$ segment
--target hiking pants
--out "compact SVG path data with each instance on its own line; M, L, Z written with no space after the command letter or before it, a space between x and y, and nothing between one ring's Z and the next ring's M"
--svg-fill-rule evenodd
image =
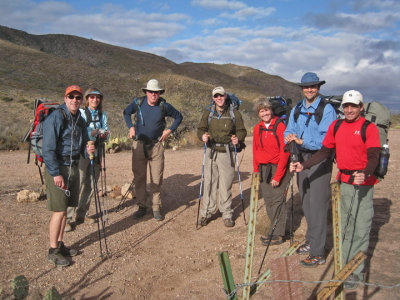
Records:
M76 213L75 219L84 219L88 214L91 199L94 193L94 189L92 175L92 167L89 159L85 159L82 155L79 161L80 187L80 193L79 202L77 208L68 207L67 212L67 223L71 223L74 213ZM96 175L95 179L97 184L100 174L100 164L96 162L96 158L94 161L95 176Z
M222 219L228 219L232 218L233 211L232 207L232 185L235 174L234 161L232 156L235 154L228 152L221 152L215 151L212 158L210 158L211 149L207 147L204 174L204 194L202 207L200 211L200 216L208 218L217 211L217 189L219 189L219 209L222 214Z
M163 177L164 165L164 148L161 142L157 142L152 149L147 149L147 154L148 158L146 158L143 148L143 141L134 141L132 148L132 171L133 171L137 202L139 206L146 207L146 194L147 172L147 166L149 166L150 178L150 193L152 197L152 211L159 211L162 205L161 200L161 189Z
M341 194L340 204L341 214L341 225L342 235L346 235L342 244L342 250L343 266L349 261L360 251L361 251L367 254L369 243L369 239L374 211L373 206L373 200L374 186L356 186L342 182L340 186ZM363 270L365 264L364 260L359 267L352 274L359 276ZM350 213L349 221L345 232L347 217L349 213ZM351 213L349 211L353 197L354 197Z
M265 233L266 235L272 233L273 224L277 218L277 224L272 236L285 236L286 216L286 196L284 199L284 193L288 183L290 179L290 174L288 170L282 178L279 187L272 187L270 182L277 169L277 165L271 164L270 163L271 169L269 178L265 178L264 174L266 173L267 165L260 165L260 174L263 174L262 182L260 184L262 195L264 199L267 214L269 218L270 222L270 231Z
M304 170L297 175L297 182L302 203L303 210L307 223L306 240L310 242L311 247L310 254L312 256L324 256L325 252L324 248L326 239L327 229L327 212L329 207L330 195L330 184L332 169L332 160L326 160L308 169ZM303 161L305 161L313 154L309 153L302 153Z

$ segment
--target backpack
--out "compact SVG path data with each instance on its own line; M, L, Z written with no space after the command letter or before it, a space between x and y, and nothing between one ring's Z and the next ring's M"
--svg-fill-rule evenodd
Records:
M90 123L100 122L101 126L100 124L101 129L103 126L103 115L101 112L99 115L99 119L98 121L94 121L92 118L92 114L87 106L86 108L85 106L84 110L86 118L87 127L91 126L90 125Z
M233 121L234 125L236 125L236 119L234 113L234 109L239 110L240 106L242 102L235 94L231 93L227 93L226 104L227 105L229 105L229 111L230 117ZM216 119L225 118L220 116L216 117L213 115L215 115L216 107L214 101L212 100L210 105L206 109L210 111L208 119L208 125L209 127L212 118L218 118Z
M283 97L279 96L274 96L276 97L268 97L269 102L271 103L273 114L279 118L279 119L284 120L285 124L287 123L288 117L290 114L292 107L291 108L292 101L291 99L287 99Z
M308 115L308 117L305 125L308 126L310 120L313 115L317 124L319 125L322 119L324 110L327 104L331 104L335 110L336 112L337 118L343 118L343 112L341 106L341 96L330 96L326 97L321 95L321 100L317 107L317 108L314 113L305 113L301 112L301 108L303 100L301 100L296 104L294 112L294 121L297 122L297 120L300 114L307 115Z
M379 133L380 143L381 149L379 163L374 174L379 178L383 179L384 175L386 174L387 169L387 162L385 162L386 166L382 166L383 161L381 159L383 150L388 151L387 143L389 142L387 137L389 128L391 123L390 120L390 112L388 108L382 104L374 101L375 102L367 103L363 113L362 114L366 119L361 128L361 132L360 132L363 143L367 142L366 141L366 131L369 125L373 123L377 126ZM341 124L343 123L344 119L340 119L335 123L333 135L335 136ZM377 170L382 170L382 169L386 170L382 172L377 173Z
M268 131L266 132L272 131L277 141L278 147L280 150L280 142L276 132L277 130L278 125L282 122L285 122L284 119L282 119L278 118L275 123L272 129L268 128L266 128L262 125L260 123L259 127L260 143L262 148L263 148L262 137L262 131Z
M136 98L135 97L134 102L137 106L137 109L135 115L135 123L139 120L139 116L142 124L144 124L143 116L142 115L141 108L140 108L146 96L141 96L143 97ZM165 105L166 101L164 98L160 97L158 101L159 101L159 105L161 110L164 121L164 125L165 127L165 122L166 110Z
M50 103L46 101L42 101L41 99L35 99L34 104L34 120L23 139L24 142L29 142L28 157L27 163L29 163L30 151L32 149L36 156L36 160L42 163L43 161L42 150L43 128L43 123L46 118L56 109L60 110L63 114L63 124L67 118L65 112L62 108L59 108L59 103Z

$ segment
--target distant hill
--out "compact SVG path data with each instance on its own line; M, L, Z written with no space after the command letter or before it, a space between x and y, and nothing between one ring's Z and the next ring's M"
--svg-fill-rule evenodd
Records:
M86 89L92 86L99 88L105 94L105 110L110 114L110 125L114 136L126 136L127 132L122 117L123 110L133 97L143 95L141 89L150 78L159 79L166 88L165 98L184 114L184 121L179 130L178 135L189 134L194 131L204 108L210 101L212 88L220 84L227 90L236 94L244 101L242 112L248 129L256 123L252 111L252 104L261 95L272 96L281 95L297 101L300 97L300 88L278 76L270 75L252 68L230 64L221 65L206 63L194 63L188 62L177 64L163 57L152 54L106 44L94 40L62 34L34 35L0 25L0 79L2 83L0 89L0 107L2 114L0 121L0 149L17 147L18 140L26 131L32 118L33 99L41 97L62 103L64 89L71 84L77 84Z

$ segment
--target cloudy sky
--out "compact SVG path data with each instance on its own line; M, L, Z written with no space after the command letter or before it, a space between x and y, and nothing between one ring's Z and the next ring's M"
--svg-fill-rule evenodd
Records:
M278 75L290 81L298 82L304 72L313 71L322 79L327 81L322 90L323 94L340 94L350 89L359 90L367 101L377 100L383 102L393 111L400 112L400 0L328 0L324 1L276 0L252 0L246 1L224 0L172 0L164 1L142 0L82 0L76 1L0 0L0 24L35 34L59 33L76 35L163 56L177 63L188 61L196 62L231 63L253 67L270 74Z

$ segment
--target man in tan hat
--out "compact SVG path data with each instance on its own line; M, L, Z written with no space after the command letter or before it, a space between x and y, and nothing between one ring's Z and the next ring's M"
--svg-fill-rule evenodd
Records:
M351 89L343 95L342 105L345 119L340 119L331 124L324 139L322 148L308 160L302 163L291 163L290 170L299 172L310 168L332 155L335 149L337 165L339 170L337 178L340 183L341 202L341 225L343 238L342 247L342 253L343 265L347 264L359 251L367 253L373 214L373 198L374 186L378 181L374 174L379 161L380 146L379 133L376 126L362 117L361 113L363 109L363 97L361 93ZM356 288L358 284L353 282L363 281L364 277L363 270L365 263L363 262L348 279L354 283L344 282L344 288L349 289Z
M146 196L147 166L149 166L151 175L150 191L152 198L152 208L154 218L158 221L162 221L164 217L161 212L161 190L164 166L164 148L163 143L168 137L173 132L177 129L183 118L180 112L176 110L173 106L159 96L165 92L156 79L152 79L148 81L146 88L142 89L145 94L145 96L134 99L132 103L127 106L123 113L125 121L129 130L129 136L134 139L132 150L132 169L133 173L137 199L139 208L132 216L136 219L142 218L146 213ZM175 120L170 127L166 129L165 117L171 117ZM132 122L131 115L136 113L136 120L134 125Z
M198 126L197 134L199 139L206 143L207 147L205 164L204 169L204 195L202 207L200 211L200 226L206 226L212 216L217 210L217 188L219 192L219 209L226 227L232 227L236 224L232 218L233 213L232 204L232 185L235 173L235 167L233 153L234 149L239 147L243 143L247 133L240 112L231 105L224 88L220 86L213 89L212 93L213 103L210 110L205 110Z
M86 127L86 123L80 114L79 108L82 102L83 95L83 91L78 85L73 85L66 88L64 99L65 103L47 117L44 122L43 127L43 141L42 145L43 161L46 165L45 174L45 178L48 203L48 209L53 212L49 225L50 247L48 255L48 260L57 266L68 266L71 262L66 258L77 254L77 250L67 248L63 242L64 229L66 224L67 212L67 207L76 207L78 203L80 186L78 165L81 154L88 158L87 153L93 153L96 146L87 144L89 139Z

